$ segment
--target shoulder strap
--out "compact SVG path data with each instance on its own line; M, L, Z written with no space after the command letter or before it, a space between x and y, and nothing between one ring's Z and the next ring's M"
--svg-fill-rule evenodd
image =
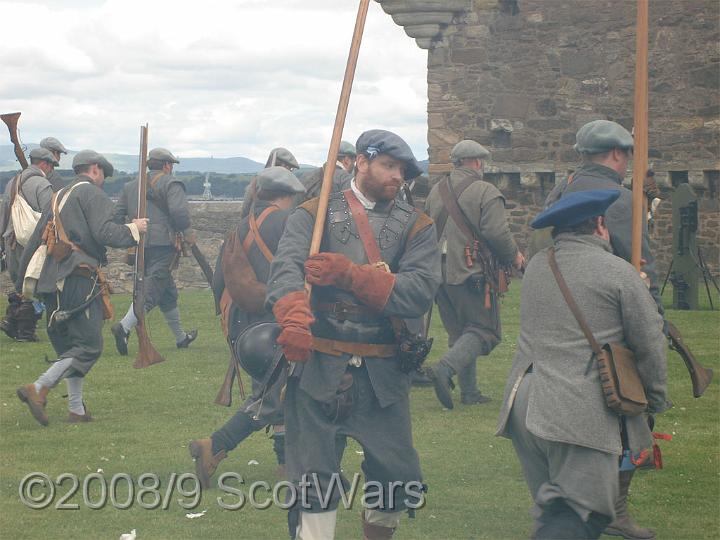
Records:
M312 215L314 219L317 218L319 203L319 197L315 197L305 202L298 206L298 208L302 208Z
M274 255L262 238L259 232L259 228L268 216L275 211L280 209L276 206L269 206L256 219L252 210L248 216L249 231L243 242L243 249L247 255L247 253L254 242L258 247L267 261L272 262Z
M164 174L164 172L158 172L153 176L149 182L149 186L153 188L154 188L157 183L159 180Z
M446 177L440 181L438 188L443 204L443 208L436 221L437 227L437 236L439 240L442 235L449 215L467 238L470 243L476 240L475 235L472 231L472 228L459 205L459 198L466 189L472 184L475 179L471 177L465 179L459 184L456 193L452 190L449 177Z
M9 205L11 208L14 203L16 197L19 190L20 179L21 173L19 173L13 178L12 182L14 182L12 189L10 191Z
M373 233L365 209L352 190L347 188L343 193L348 203L350 211L355 222L358 234L363 244L370 264L374 264L382 261L381 252L374 234Z
M70 245L73 250L83 252L83 250L76 244L69 239L63 226L60 217L60 213L71 192L79 185L90 183L88 182L78 182L55 193L52 200L53 219L55 224L55 228L58 236L61 241Z
M601 350L579 308L575 302L568 287L566 282L559 269L555 257L555 252L552 246L548 251L548 260L554 276L567 304L580 326L592 349L596 355L601 355Z
M158 182L161 177L166 173L160 172L156 173L149 181L147 186L153 190L148 192L149 196L149 200L153 202L166 216L169 216L169 209L166 201L159 197L156 197L154 189Z

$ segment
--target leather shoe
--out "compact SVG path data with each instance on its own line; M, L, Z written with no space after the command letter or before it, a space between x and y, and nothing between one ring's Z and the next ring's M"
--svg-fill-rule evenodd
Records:
M449 369L445 366L440 364L426 369L428 375L433 382L436 395L438 399L445 408L453 410L454 406L452 399L452 391L455 386Z
M47 426L49 423L45 408L47 402L45 398L38 393L33 383L31 383L16 389L16 394L21 401L27 404L33 417L43 426Z
M219 463L228 456L223 449L215 455L212 451L212 438L206 438L191 441L189 445L189 452L195 463L196 474L202 488L207 490L210 486L210 479L216 470Z
M190 344L197 338L198 334L198 329L193 329L186 333L186 337L181 341L176 343L177 348L188 348Z
M469 395L461 395L461 403L467 405L471 405L482 404L487 403L493 401L490 397L482 395L479 391L477 393Z
M114 335L116 347L120 355L124 356L128 356L128 350L129 332L128 334L120 323L115 323L111 328L111 333Z
M72 411L69 412L67 420L67 423L73 424L76 423L85 423L93 421L93 418L87 408L85 408L85 414L80 415L72 412Z

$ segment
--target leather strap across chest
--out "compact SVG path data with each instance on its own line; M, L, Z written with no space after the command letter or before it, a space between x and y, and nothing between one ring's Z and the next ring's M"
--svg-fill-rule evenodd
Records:
M78 245L70 240L65 230L60 217L60 213L71 192L79 185L88 183L90 182L78 182L58 192L53 195L52 203L53 219L57 235L59 240L71 246L72 250L77 251L83 254L87 254Z
M268 263L272 262L274 255L262 238L260 234L259 229L262 224L269 215L279 209L278 207L273 205L265 209L256 219L252 210L248 216L249 230L243 241L243 249L247 255L253 243L255 243L267 261Z
M384 266L386 271L390 271L389 266L382 261L382 257L380 249L368 219L366 210L351 188L343 192L348 203L350 211L356 226L358 234L364 246L368 260L371 265ZM404 321L396 317L390 317L389 319L395 334L398 339L405 325Z
M438 187L439 191L444 207L438 219L437 226L438 240L443 232L449 215L466 238L469 243L471 243L478 239L473 230L472 226L459 205L459 198L466 189L471 185L474 180L472 177L466 179L458 185L457 191L455 193L450 183L450 179L446 177L440 183Z
M347 189L343 193L347 201L361 241L363 245L370 264L375 264L382 261L382 255L368 218L367 213L364 207L352 190L353 189Z
M573 297L562 274L559 269L555 256L555 250L551 247L548 252L548 261L554 276L559 287L567 304L580 326L594 353L597 355L601 355L601 348L594 336Z

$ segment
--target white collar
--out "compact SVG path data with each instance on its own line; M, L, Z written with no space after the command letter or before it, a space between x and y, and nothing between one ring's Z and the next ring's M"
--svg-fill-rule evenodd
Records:
M375 208L376 203L369 200L358 188L354 177L351 182L351 188L353 192L366 210L371 210Z
M344 166L339 160L337 161L336 162L336 167L339 167L342 171L346 171Z

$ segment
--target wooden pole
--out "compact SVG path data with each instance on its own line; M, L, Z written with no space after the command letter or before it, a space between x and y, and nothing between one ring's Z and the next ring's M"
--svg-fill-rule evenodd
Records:
M633 196L632 227L632 252L631 261L634 267L639 271L641 266L641 252L644 216L643 207L643 201L644 197L643 188L648 166L648 18L648 0L637 0L636 45L636 64L634 106L634 149L632 190Z
M318 209L311 242L310 255L318 253L322 239L326 217L329 196L331 191L333 177L342 134L346 117L352 86L370 0L360 0L356 22L343 82L342 89L338 106L329 150L324 171L322 186L320 191Z

